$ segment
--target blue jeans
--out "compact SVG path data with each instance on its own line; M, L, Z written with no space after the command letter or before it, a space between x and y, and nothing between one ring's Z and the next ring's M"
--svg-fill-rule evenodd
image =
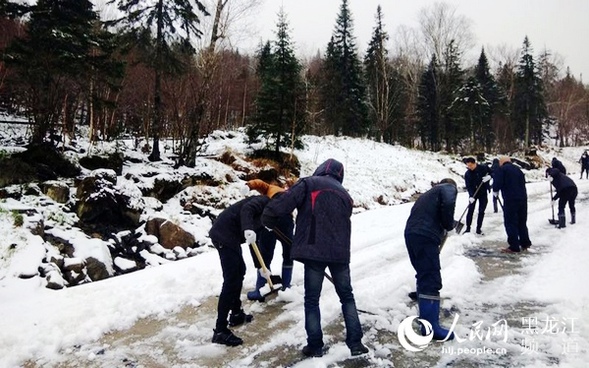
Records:
M304 277L305 295L304 299L305 321L305 327L307 335L307 342L310 347L315 348L320 348L324 345L322 337L321 317L319 305L319 300L325 275L325 269L329 268L334 284L337 295L339 296L346 329L346 345L350 348L360 343L363 335L354 298L351 282L349 264L320 262L307 260L304 263Z
M282 256L283 258L282 267L293 267L293 261L291 257L291 252L293 237L294 222L291 213L289 213L279 218L276 227L281 233L285 235L287 239L281 240L274 231L270 231L264 228L257 233L258 237L258 243L259 249L265 264L269 269L272 262L276 245L276 241L280 240L282 245ZM255 268L260 268L261 266L252 248L250 246L250 250L253 260Z
M434 296L439 296L439 292L442 287L441 269L439 255L439 241L420 235L409 234L405 236L406 245L411 263L416 272L416 279L417 293L420 294Z

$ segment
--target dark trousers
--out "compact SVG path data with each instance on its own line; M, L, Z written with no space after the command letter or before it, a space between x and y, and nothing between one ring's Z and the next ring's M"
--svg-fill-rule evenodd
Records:
M439 241L420 235L407 234L405 240L407 249L411 263L416 272L416 277L417 293L423 295L438 296L442 286L441 269L439 255Z
M508 239L509 248L514 251L520 251L521 246L527 247L531 246L531 242L529 238L529 234L527 226L527 199L521 200L505 200L503 209L504 211L504 224Z
M571 215L576 214L575 204L575 200L577 196L578 192L578 188L576 187L569 187L562 190L559 194L558 212L559 216L564 216L564 213L567 202L568 203Z
M472 223L475 206L478 201L479 206L478 211L477 224L476 229L479 230L481 229L485 213L486 208L488 203L487 192L485 191L481 194L483 195L479 194L476 198L475 196L475 201L471 204L469 204L468 211L466 217L466 224L468 229L470 228Z
M258 243L260 252L267 268L269 268L273 258L277 239L282 243L282 256L283 260L282 265L284 267L293 267L293 261L291 258L291 252L293 236L294 222L291 214L288 214L279 218L276 227L280 232L286 236L287 240L282 240L274 231L270 231L264 228L258 232ZM252 256L255 267L260 268L261 266L252 248L250 246L250 252Z
M340 300L346 331L346 345L351 348L361 342L363 334L357 311L351 283L349 264L345 263L331 263L305 260L304 265L304 278L305 294L304 299L305 325L308 345L314 348L319 348L324 347L319 302L323 283L325 276L325 269L329 268L336 292Z
M227 245L212 241L219 253L223 275L223 283L221 292L219 298L217 309L216 331L223 331L227 329L228 318L230 310L235 313L241 311L241 302L240 297L246 266L242 255L241 244Z

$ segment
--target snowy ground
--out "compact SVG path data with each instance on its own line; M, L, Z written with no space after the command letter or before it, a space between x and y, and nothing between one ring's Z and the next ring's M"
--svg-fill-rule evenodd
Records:
M406 296L414 287L414 273L407 256L403 238L404 228L412 203L399 204L416 192L428 190L431 182L450 176L462 183L460 176L466 169L456 158L372 143L364 140L307 137L307 151L296 152L303 165L302 175L309 175L325 158L334 157L346 165L344 183L359 206L353 218L351 271L356 299L365 333L364 341L371 351L367 357L351 359L345 345L339 302L332 286L326 280L321 302L325 339L330 348L325 357L301 360L299 351L305 343L303 308L302 266L295 262L293 287L266 303L245 302L245 309L255 315L252 323L234 330L245 342L243 346L230 348L210 343L218 294L222 281L218 255L210 248L198 256L98 282L57 291L45 289L41 278L15 279L5 269L0 278L0 367L124 367L273 367L294 365L298 367L419 366L458 366L585 367L589 348L589 288L585 282L589 277L587 240L589 236L589 180L578 180L576 160L583 149L567 149L556 154L570 170L579 188L576 224L559 231L547 223L551 215L548 185L541 171L527 172L529 200L529 227L533 246L528 253L516 256L499 255L498 249L506 246L501 212L494 214L489 203L484 227L485 235L452 235L442 251L444 324L450 326L455 320L456 341L431 344L421 351L410 352L399 343L397 330L404 319L417 313L415 305ZM1 242L10 242L25 235L12 231L7 221L0 221ZM226 145L237 151L244 148L236 141L217 141L208 147L212 153ZM248 269L244 289L253 286L255 276L250 256L245 252ZM454 217L459 218L467 203L467 194L460 193ZM389 200L390 206L378 206L375 201L380 195ZM272 266L280 269L280 246ZM177 209L172 202L164 208L171 213ZM233 193L237 191L236 185L226 188ZM554 152L544 153L549 160Z

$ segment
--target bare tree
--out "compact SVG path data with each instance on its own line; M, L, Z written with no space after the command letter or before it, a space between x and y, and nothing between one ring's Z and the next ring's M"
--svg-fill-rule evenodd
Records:
M452 40L457 50L462 53L472 48L474 44L474 35L471 29L471 20L464 16L456 14L456 7L443 2L434 4L433 6L424 8L419 12L419 20L422 43L424 50L423 55L435 55L441 65L445 65L444 52Z

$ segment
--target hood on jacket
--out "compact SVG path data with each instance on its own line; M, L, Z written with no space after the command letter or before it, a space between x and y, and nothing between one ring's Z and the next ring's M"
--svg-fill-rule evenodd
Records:
M546 177L550 176L554 178L558 177L562 174L560 170L556 168L548 168L546 171Z
M317 168L313 174L313 176L331 176L337 180L341 183L343 183L344 175L344 169L343 164L338 161L334 159L329 159L324 162Z

